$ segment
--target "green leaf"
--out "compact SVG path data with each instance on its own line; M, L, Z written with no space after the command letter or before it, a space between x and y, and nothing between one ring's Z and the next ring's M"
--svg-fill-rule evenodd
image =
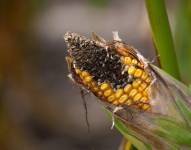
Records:
M108 6L108 2L110 1L106 0L88 0L91 5L99 8L104 8Z
M191 92L191 85L188 86L190 87L188 87Z
M177 13L175 16L176 17L175 28L175 43L177 55L178 60L180 69L181 75L185 83L191 83L191 27L190 29L191 23L191 10L190 12L191 1L189 0L179 0L181 1L176 1L178 2L177 5L178 6Z
M177 107L178 105L179 110L182 114L184 118L188 123L190 126L191 128L191 109L187 103L186 105L186 102L180 99L177 99L176 101Z
M167 139L174 143L182 145L191 147L191 132L190 128L186 128L188 127L181 125L183 124L179 124L176 122L166 118L156 118L155 121L155 123L159 126L161 127L157 130L156 129L156 133L162 137Z
M147 146L142 142L132 135L130 135L130 134L127 127L122 123L119 119L115 118L115 127L122 133L120 134L124 134L122 135L127 139L132 142L132 144L140 150L149 150L152 149Z
M139 150L151 150L151 147L147 145L138 139L133 135L130 133L133 131L129 131L131 130L127 128L124 123L117 118L115 116L115 126L122 135L128 140ZM109 111L107 110L106 112L108 113L111 118L113 114Z
M167 72L173 76L178 79L180 79L180 77L177 60L176 59L175 49L174 46L171 32L167 14L164 0L145 0L147 10L152 30L152 33L155 45L157 49L158 53L160 57L160 63L162 68Z

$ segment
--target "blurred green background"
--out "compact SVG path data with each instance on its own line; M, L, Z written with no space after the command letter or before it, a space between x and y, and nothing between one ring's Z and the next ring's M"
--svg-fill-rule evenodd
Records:
M88 131L85 121L84 110L79 90L67 77L68 71L65 59L66 53L66 46L62 37L65 32L69 30L88 36L94 31L102 36L107 40L112 40L112 30L118 30L121 37L125 42L136 47L149 61L156 60L155 48L152 41L151 31L145 6L144 1L140 0L86 0L82 1L74 0L1 0L0 5L0 99L0 150L97 150L116 150L120 143L122 137L115 129L110 131L111 123L94 96L90 95L86 97L88 106L88 115L90 123L90 134ZM167 8L178 58L178 62L181 73L182 80L187 84L191 84L191 0L166 0Z

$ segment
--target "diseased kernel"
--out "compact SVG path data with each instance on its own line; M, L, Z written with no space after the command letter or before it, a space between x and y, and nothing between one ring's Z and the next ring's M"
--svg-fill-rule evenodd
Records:
M104 92L104 96L106 97L110 96L113 92L112 89L109 89Z
M125 94L121 96L118 101L120 102L118 103L124 103L128 98L129 97Z
M132 62L132 64L137 65L138 61L135 59L133 59Z
M115 100L116 99L114 94L113 94L107 98L109 102L111 102Z
M86 76L84 79L85 82L88 83L92 81L92 76Z
M128 64L127 65L131 64L131 58L129 57L125 57L124 60L124 64Z
M141 93L137 93L134 97L133 99L134 101L138 101L142 96L142 94Z
M127 84L124 88L124 92L126 93L130 93L128 92L132 89L132 85L131 84Z
M143 97L139 100L144 103L148 102L148 98L147 97Z
M141 77L143 70L139 69L136 69L135 74L134 72L134 77L139 78L137 77Z
M135 73L136 69L134 66L130 66L128 70L128 74L131 75L133 75Z
M146 79L148 76L149 75L145 72L143 72L141 78L142 80L146 80Z
M132 89L129 94L129 96L134 97L137 93L138 92L137 89Z
M136 79L135 82L134 80L132 84L134 88L138 88L141 83L141 80L140 79Z
M115 93L115 97L118 98L122 95L124 91L122 90L124 89L117 89Z
M103 83L102 85L101 83L100 89L104 91L105 90L109 89L110 87L111 86L107 83Z
M75 69L76 74L80 74L81 72L81 70L79 69Z
M114 105L118 105L120 103L116 100L111 103Z

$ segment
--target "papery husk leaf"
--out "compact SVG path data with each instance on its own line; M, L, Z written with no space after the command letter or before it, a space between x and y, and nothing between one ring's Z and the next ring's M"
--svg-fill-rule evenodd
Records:
M147 145L137 137L136 138L135 133L131 128L127 128L127 127L120 119L122 118L115 117L115 126L120 132L127 140L131 141L131 143L138 149L144 150L148 150L152 149L148 147L150 146ZM111 111L107 111L110 117L112 117L112 115L113 115Z
M178 123L172 120L170 120L166 118L157 118L156 120L155 118L155 123L159 125L161 127L156 130L156 132L157 134L166 139L174 143L185 146L186 148L186 146L191 148L191 132L190 128L187 127L182 124L178 124Z
M126 106L122 108L124 109L118 110L115 114L116 119L115 121L115 125L117 129L134 144L132 141L132 138L129 138L126 134L133 136L136 139L142 141L147 149L149 144L154 150L184 150L191 149L191 127L190 129L191 121L191 109L190 105L191 99L191 94L189 90L186 86L155 66L150 65L150 67L156 77L156 82L152 86L152 92L151 97L152 108L153 108L151 112L142 111ZM111 112L115 111L115 107L106 106L106 108Z
M174 150L178 150L178 147L176 146L177 145L170 142L171 141L164 140L164 138L159 135L157 135L157 130L161 129L160 125L154 120L158 117L160 117L160 115L152 114L147 112L137 111L136 109L128 108L126 109L122 109L115 113L116 118L115 121L115 125L118 130L124 135L123 131L124 132L127 134L133 135L136 138L144 143L144 144L149 145L152 147L152 150L161 150L159 149L166 150L170 150L168 149ZM121 126L121 124L123 124L122 128L126 127L127 129L125 130L119 129ZM110 107L108 107L106 108L112 112L114 110ZM127 139L129 140L134 144L131 140L132 139ZM137 148L141 150L143 149ZM119 124L120 122L120 125L117 125Z
M163 83L166 87L166 90L169 94L169 96L164 99L165 102L166 100L166 104L167 104L167 101L170 101L171 105L166 105L161 105L161 109L165 107L166 108L172 107L173 106L176 113L177 114L173 114L169 111L170 112L164 115L172 116L171 117L182 122L191 127L191 93L188 87L168 74L157 67L153 65L151 65L152 69L155 71L158 78L161 78L161 81L159 80L157 80ZM161 98L162 96L164 94L161 94ZM163 99L158 99L162 101ZM165 92L164 90L163 92Z

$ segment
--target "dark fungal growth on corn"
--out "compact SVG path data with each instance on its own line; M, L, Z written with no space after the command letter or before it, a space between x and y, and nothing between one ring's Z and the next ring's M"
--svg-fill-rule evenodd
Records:
M132 47L128 45L121 41L121 40L116 32L113 33L114 40L110 42L106 42L103 38L95 34L94 33L92 39L89 39L76 33L71 32L67 32L64 36L65 41L68 47L68 53L67 60L70 72L71 72L70 76L74 82L86 89L90 91L101 100L105 102L110 103L117 106L127 105L146 110L150 110L149 96L151 88L150 87L154 78L151 74L150 70L146 68L147 63L143 57Z
M113 49L115 47L111 46L103 47L103 46L96 43L96 41L88 39L75 33L67 33L67 38L64 40L68 41L70 49L69 50L70 55L75 59L74 63L75 67L80 69L83 71L85 70L89 72L93 77L93 79L99 83L108 82L112 84L113 88L117 89L118 88L122 88L128 83L132 82L129 78L128 72L123 72L125 66L122 64L121 59L118 53ZM107 45L111 45L113 44L109 44Z

